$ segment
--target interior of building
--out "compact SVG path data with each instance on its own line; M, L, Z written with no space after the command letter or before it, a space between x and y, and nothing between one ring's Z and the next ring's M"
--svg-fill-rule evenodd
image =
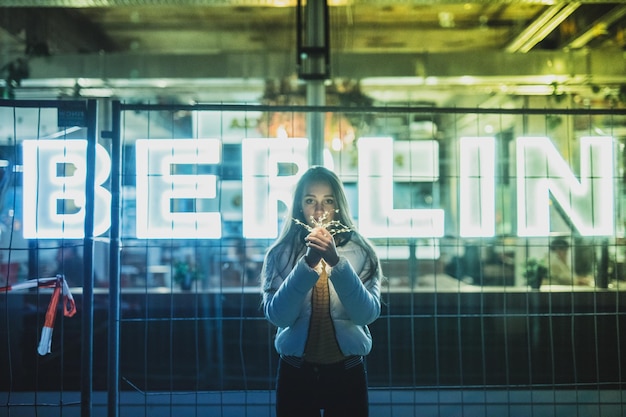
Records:
M458 2L417 0L404 2L380 1L328 1L327 35L322 43L328 56L327 82L340 89L359 84L361 91L377 103L407 103L445 107L495 107L518 106L519 96L567 96L573 105L608 105L623 98L623 57L626 6L620 2L584 1L571 2L517 1ZM298 53L312 38L303 6L299 11L296 2L244 0L233 3L227 0L127 1L7 0L2 3L0 22L0 51L6 88L18 98L83 97L111 97L148 102L259 102L266 93L266 81L298 79Z

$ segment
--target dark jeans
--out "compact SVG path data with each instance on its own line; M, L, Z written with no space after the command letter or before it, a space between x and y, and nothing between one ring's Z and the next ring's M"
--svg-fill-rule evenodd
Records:
M293 366L281 358L279 362L276 397L276 405L277 417L320 417L322 408L324 412L324 417L368 417L368 392L366 371L363 361L347 369L344 362L330 365L317 365L303 362L300 367Z

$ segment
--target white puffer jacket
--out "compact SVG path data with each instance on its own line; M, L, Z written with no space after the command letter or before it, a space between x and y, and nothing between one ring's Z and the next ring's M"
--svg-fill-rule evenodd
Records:
M359 355L368 355L372 346L372 338L367 325L377 319L381 312L380 295L381 270L364 284L360 278L367 275L369 264L366 258L366 252L356 244L350 241L345 245L337 248L341 260L329 271L330 309L338 344L344 356ZM262 272L263 292L263 304L265 317L273 324L278 327L275 340L275 348L280 355L303 357L307 338L311 313L312 290L319 276L317 272L308 266L302 256L286 276L282 276L275 265L284 265L284 259L276 260L275 256L288 256L284 251L266 256Z

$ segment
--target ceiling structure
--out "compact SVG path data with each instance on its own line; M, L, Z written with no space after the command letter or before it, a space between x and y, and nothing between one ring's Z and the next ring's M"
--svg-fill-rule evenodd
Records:
M572 93L589 102L623 99L626 94L626 1L605 2L588 0L568 2L541 0L472 0L465 2L446 0L329 0L328 39L330 82L340 86L358 85L363 93L380 103L422 103L440 106L502 106L513 97ZM262 99L269 81L300 86L297 74L297 0L0 0L0 63L5 94L9 91L15 98L84 97L112 97L145 101L200 102L253 102Z

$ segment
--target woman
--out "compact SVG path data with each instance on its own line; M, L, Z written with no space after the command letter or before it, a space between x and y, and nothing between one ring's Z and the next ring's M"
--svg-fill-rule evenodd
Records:
M277 381L276 402L277 417L299 417L320 416L323 408L325 417L368 416L368 401L367 382L364 358L371 350L372 340L368 327L380 314L380 285L382 273L379 261L372 245L356 230L351 217L343 185L337 175L324 167L316 166L306 171L297 183L291 207L291 221L287 221L279 238L267 253L262 270L263 307L266 318L278 328L275 339L275 347L280 356Z

